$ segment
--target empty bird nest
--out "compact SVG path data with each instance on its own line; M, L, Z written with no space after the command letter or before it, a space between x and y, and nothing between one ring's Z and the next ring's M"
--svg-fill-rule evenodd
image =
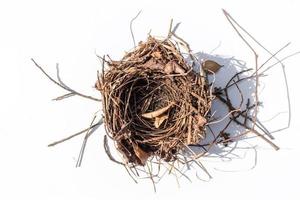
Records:
M259 66L255 55L255 73L242 77L249 69L236 72L223 87L213 87L214 81L208 81L207 75L216 73L221 66L212 60L205 60L199 61L186 42L175 34L177 24L173 30L171 21L168 37L159 38L149 35L146 41L141 42L123 56L121 60L112 60L109 56L101 57L102 63L102 73L98 73L98 79L95 85L96 89L100 91L102 99L95 98L78 92L62 82L57 66L57 80L46 73L44 69L32 59L35 65L55 84L68 92L54 100L60 100L76 95L102 103L103 117L95 124L95 117L88 128L49 145L53 146L85 133L85 135L76 166L80 166L87 140L94 130L104 122L107 134L104 138L104 149L111 160L124 165L129 174L139 175L137 171L128 171L134 169L139 171L139 166L147 166L146 177L153 179L152 164L158 163L158 171L156 176L159 180L160 163L166 163L171 165L169 171L175 169L184 176L186 175L174 166L175 161L189 167L188 162L195 161L209 151L212 146L221 143L226 146L229 142L236 141L250 132L263 139L277 150L280 149L269 139L275 139L257 119L258 105L259 107L258 90L259 78L268 68L262 72L258 72L274 55L266 62ZM242 81L255 80L254 100L246 99L239 85ZM217 120L211 112L212 102L216 99L224 105L228 112L222 119ZM123 158L121 162L114 158L110 152L107 136L113 141L116 148ZM237 96L229 97L228 90L235 86L239 93L241 101L239 106L234 105L232 100L238 98ZM214 134L209 124L222 122L224 119L228 119L222 129ZM239 133L232 137L227 129L231 124L245 128ZM235 26L241 26L224 10L225 16L239 34ZM204 148L204 153L193 151L192 146ZM212 134L213 138L206 137L207 127ZM195 162L199 166L210 176L201 163ZM252 50L252 46L245 42ZM246 41L240 33L239 36ZM148 162L152 165L148 168Z
M204 71L196 73L193 69L192 64L188 64L177 46L185 42L173 42L169 37L164 39L159 39L149 36L146 42L140 42L138 46L128 53L119 61L105 60L108 67L98 78L96 88L101 92L105 125L108 135L115 143L116 147L123 157L126 163L131 163L137 165L144 165L148 158L154 156L165 161L171 161L176 160L178 154L189 145L196 144L205 137L205 124L207 123L212 99L214 98L207 83ZM192 63L195 58L191 58Z

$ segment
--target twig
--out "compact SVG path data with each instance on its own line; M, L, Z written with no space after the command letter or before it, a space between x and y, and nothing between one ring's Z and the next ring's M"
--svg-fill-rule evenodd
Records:
M134 44L134 48L136 48L136 43L134 35L132 26L134 21L135 20L136 20L138 16L139 16L142 11L141 9L137 14L130 22L130 30L132 38Z
M272 55L272 57L276 58L276 56L268 51L265 47L264 47L250 34L228 13L223 9L224 14L225 16L236 32L246 45L250 48L254 55L255 59L255 104L254 111L252 119L253 123L252 125L251 132L256 134L256 135L261 137L262 139L266 141L277 150L280 149L272 142L266 138L261 134L255 130L255 126L257 125L256 120L257 122L258 106L258 101L259 103L258 94L259 79L258 70L259 70L258 63L258 55L254 49L245 38L244 38L235 25L236 25L249 36L257 43Z
M110 160L118 164L123 165L125 164L121 162L116 160L111 154L107 139L107 137L108 136L104 135L104 139L103 143L105 151Z
M291 107L289 90L286 73L285 70L285 65L281 62L284 60L290 57L300 53L300 52L295 52L295 53L288 56L280 60L275 55L274 57L278 62L269 67L265 70L261 73L263 73L268 70L272 67L279 63L281 64L282 72L283 70L284 81L286 89L286 92L288 104L288 121L287 126L283 128L278 130L279 131L289 128L291 120ZM242 30L257 44L273 57L274 54L271 52L266 48L259 42L249 33L233 19L225 10L223 10L224 14L232 19L236 24Z
M273 58L283 50L288 47L291 43L290 42L285 45L272 55L262 64L260 66L258 69L258 70L262 69L262 67L266 64ZM256 71L255 73L257 73Z
M47 146L50 147L51 147L64 142L84 133L91 129L97 128L99 126L104 122L102 120L98 122L90 127L87 128L76 133L72 135L62 139L58 141L52 143Z
M151 182L152 180L154 192L156 192L156 188L155 183L153 177L152 172L149 167L149 166L148 162L146 165L150 176Z
M83 159L83 157L85 150L86 144L88 139L91 135L97 128L91 128L97 116L96 115L94 116L89 129L87 131L82 144L81 149L79 153L78 159L76 165L76 167L80 167ZM103 124L103 118L102 118L100 120Z
M51 99L57 101L61 100L74 96L75 94L71 92L72 93L68 93L60 96L53 99Z
M32 62L34 63L36 67L40 69L43 74L51 81L58 86L65 90L69 92L70 93L66 94L67 96L64 95L57 98L54 100L60 100L65 98L68 97L76 95L81 96L81 97L100 102L101 100L91 96L85 95L74 90L69 87L62 82L59 75L59 71L58 64L56 67L57 71L57 75L58 81L57 81L48 74L32 57Z

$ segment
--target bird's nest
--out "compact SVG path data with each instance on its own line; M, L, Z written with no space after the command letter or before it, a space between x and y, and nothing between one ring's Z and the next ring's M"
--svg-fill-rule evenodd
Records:
M116 148L121 154L123 158L122 163L114 158L110 152L106 134L104 138L104 149L111 160L123 165L130 174L139 175L138 171L128 171L134 169L146 173L146 178L150 178L155 183L154 176L160 181L160 164L170 164L169 174L174 169L183 176L187 176L173 163L183 164L189 168L189 162L195 162L199 166L211 177L198 159L210 152L213 147L220 144L227 146L230 142L238 141L246 135L252 133L269 143L274 149L279 150L278 146L271 141L274 137L270 133L257 118L259 103L258 93L259 79L264 73L274 65L264 69L264 65L274 57L281 63L273 54L263 65L258 64L258 55L236 27L240 27L244 32L250 36L227 12L223 11L227 19L242 39L255 54L255 71L251 75L245 74L252 69L239 70L221 87L214 86L215 74L221 66L214 61L210 60L199 61L186 42L175 34L177 24L173 30L171 21L168 37L162 38L149 36L145 42L141 42L131 51L125 54L121 60L116 61L109 58L99 57L103 60L102 73L98 73L98 79L95 86L100 91L102 99L97 98L78 92L64 83L61 78L57 66L57 80L49 75L43 68L32 59L34 63L48 79L66 91L67 93L54 99L61 100L74 96L78 96L98 102L102 102L103 118L96 122L94 117L92 123L88 128L48 145L53 146L85 133L84 138L76 166L80 166L87 141L90 135L104 122L108 137L114 142ZM226 115L220 119L214 116L215 111L211 107L213 101L220 101L226 110ZM244 90L239 86L246 81L253 81L253 93L250 97L244 96ZM235 87L239 95L229 95L229 90ZM157 174L152 171L152 163L158 164ZM220 129L212 130L210 124L218 124ZM233 132L239 132L234 135L228 130L230 125L234 127ZM199 147L205 151L194 151L191 147ZM207 76L210 72L214 80L209 82ZM240 100L239 106L234 104L234 100ZM142 169L145 164L147 171ZM242 128L240 132L237 128Z
M129 163L135 165L144 165L150 157L155 157L158 159L166 161L173 161L177 159L177 155L189 145L199 143L205 136L205 126L208 121L209 113L213 96L207 83L204 71L196 73L193 69L192 64L188 64L180 51L179 44L184 46L185 42L178 42L173 40L168 37L164 39L159 39L149 36L146 42L140 42L138 46L128 53L119 61L105 60L108 67L98 78L96 86L102 95L102 100L105 126L110 137L115 143L116 148L123 156L125 163Z

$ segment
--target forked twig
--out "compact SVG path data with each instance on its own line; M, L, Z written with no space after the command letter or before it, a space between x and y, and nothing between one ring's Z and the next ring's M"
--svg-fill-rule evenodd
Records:
M78 92L73 89L72 89L68 86L62 82L60 78L58 64L56 67L57 71L57 75L58 81L57 81L48 74L33 58L31 60L40 71L51 81L58 86L67 91L68 91L68 93L59 97L58 97L53 100L61 100L75 95L95 101L101 101L101 100L94 97L83 94Z
M291 119L291 109L290 96L288 84L287 77L285 69L285 64L284 66L283 61L287 59L300 53L300 52L296 52L283 58L284 59L279 59L275 56L273 56L274 54L265 47L258 41L248 32L240 25L224 10L223 11L224 13L228 20L230 17L230 19L247 35L257 44L268 53L278 61L274 64L268 67L260 73L262 74L266 71L278 64L282 65L281 66L284 78L284 82L286 89L287 100L288 106L288 119L287 126L283 128L279 129L275 131L271 131L274 133L275 132L281 131L290 127ZM231 22L232 26L235 26L232 24Z
M273 58L277 59L276 54L278 53L287 46L289 45L289 43L282 48L274 54L272 53L268 50L262 45L234 19L227 11L223 10L225 16L236 32L246 45L250 48L254 55L255 59L255 73L254 71L256 85L255 83L255 106L253 115L252 120L252 127L249 131L260 137L267 142L277 150L280 148L277 146L272 142L266 138L261 134L257 131L255 130L255 126L257 126L258 103L259 102L258 97L258 93L259 77L258 70L262 68L267 62ZM237 28L238 27L252 39L260 46L270 54L271 54L271 58L270 58L259 67L258 64L258 55L254 49L246 39L245 39ZM289 94L288 93L288 98L289 109L290 111L289 95ZM286 83L287 90L287 94L288 92L288 88ZM286 80L286 75L284 71L284 74ZM289 117L289 122L290 120L290 115ZM284 82L287 83L287 82L288 81ZM283 69L284 70L284 66Z

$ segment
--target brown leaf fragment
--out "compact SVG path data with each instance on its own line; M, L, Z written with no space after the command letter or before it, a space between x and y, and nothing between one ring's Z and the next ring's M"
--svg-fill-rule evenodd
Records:
M200 115L197 115L195 116L197 121L197 125L200 127L204 126L207 122L206 118L204 118L204 117Z
M154 126L157 128L159 128L162 123L167 119L168 119L168 115L160 115L162 116L155 117Z
M130 74L131 73L135 73L137 69L135 68L137 67L130 67L132 68L128 68L124 70L126 73Z
M170 74L175 73L180 74L184 74L185 72L185 70L174 61L169 61L166 65L164 71L165 69L165 73Z
M208 73L216 73L221 67L221 65L214 61L210 60L205 60L202 64L203 70L204 70Z
M164 69L164 65L160 63L158 63L152 58L143 65L145 68L148 68L156 70L159 69L157 70L162 70Z
M173 73L174 69L173 70L173 65L169 64L171 63L169 61L165 66L164 70L166 74L169 74Z
M145 165L145 164L147 160L150 156L150 154L144 151L137 145L133 143L133 148L136 155L140 161L141 164L144 165Z
M158 51L156 51L152 53L151 56L157 59L161 59L162 57L161 53Z
M142 117L149 119L152 119L161 115L171 108L175 103L176 102L172 102L167 106L152 112L142 114Z
M180 66L176 63L175 64L174 72L178 74L184 74L185 72L185 70Z
M95 88L99 90L101 90L101 83L97 80L95 84Z

